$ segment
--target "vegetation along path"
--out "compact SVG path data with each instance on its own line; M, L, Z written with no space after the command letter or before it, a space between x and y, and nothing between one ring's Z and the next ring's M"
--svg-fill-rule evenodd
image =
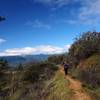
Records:
M69 88L73 90L74 93L72 97L71 96L71 100L93 100L91 98L82 88L81 82L77 80L73 79L72 79L69 75L64 78L67 79L69 82ZM60 72L64 74L64 71L62 67L60 68Z

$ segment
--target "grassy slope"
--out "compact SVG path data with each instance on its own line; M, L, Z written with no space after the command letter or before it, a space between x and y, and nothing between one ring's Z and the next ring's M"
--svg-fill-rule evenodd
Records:
M56 71L54 75L51 79L42 81L43 82L38 82L35 84L29 83L31 82L24 82L20 80L19 81L21 74L22 73L17 73L13 75L12 80L12 84L7 83L9 84L5 85L7 86L2 89L6 90L4 89L8 88L10 89L9 93L10 93L9 97L8 95L7 98L4 99L4 98L0 100L7 100L5 99L10 100L70 100L71 94L72 94L72 90L68 88L67 87L67 86L69 82L65 79L64 80L64 75L58 71Z
M66 87L68 87L67 84L68 86L68 81L64 79L64 75L58 71L55 75L55 77L49 81L46 82L45 90L48 91L49 91L48 96L47 95L46 100L70 100L71 94L72 94L72 90Z

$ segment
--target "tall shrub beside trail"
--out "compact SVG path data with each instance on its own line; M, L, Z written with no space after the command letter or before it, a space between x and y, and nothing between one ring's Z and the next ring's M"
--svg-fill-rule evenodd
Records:
M74 66L78 65L80 61L81 61L87 58L96 53L100 53L100 33L98 32L87 32L85 33L75 40L75 41L72 45L69 51L68 55L68 59L70 63Z
M78 65L78 69L79 68L81 73L78 75L79 79L83 81L87 84L90 84L92 88L98 87L100 84L100 55L99 54L95 54L93 55L87 59L82 62L82 63Z
M79 79L85 83L85 84L90 86L91 88L95 88L99 86L100 82L100 33L98 32L87 32L85 33L75 40L75 41L72 45L69 51L67 58L68 62L71 64L72 68L70 72L70 74L74 77L78 78Z

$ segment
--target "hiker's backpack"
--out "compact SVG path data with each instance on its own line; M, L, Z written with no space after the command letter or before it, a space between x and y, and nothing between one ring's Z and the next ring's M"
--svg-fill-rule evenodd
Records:
M64 67L65 69L70 67L69 66L68 64L64 64Z

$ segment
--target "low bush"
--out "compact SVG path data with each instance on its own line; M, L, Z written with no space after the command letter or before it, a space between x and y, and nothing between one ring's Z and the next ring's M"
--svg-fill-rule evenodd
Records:
M53 64L49 62L41 62L43 63L39 63L31 65L24 73L23 78L24 81L28 81L35 82L41 79L41 78L44 79L49 79L52 75L58 68L58 67Z

